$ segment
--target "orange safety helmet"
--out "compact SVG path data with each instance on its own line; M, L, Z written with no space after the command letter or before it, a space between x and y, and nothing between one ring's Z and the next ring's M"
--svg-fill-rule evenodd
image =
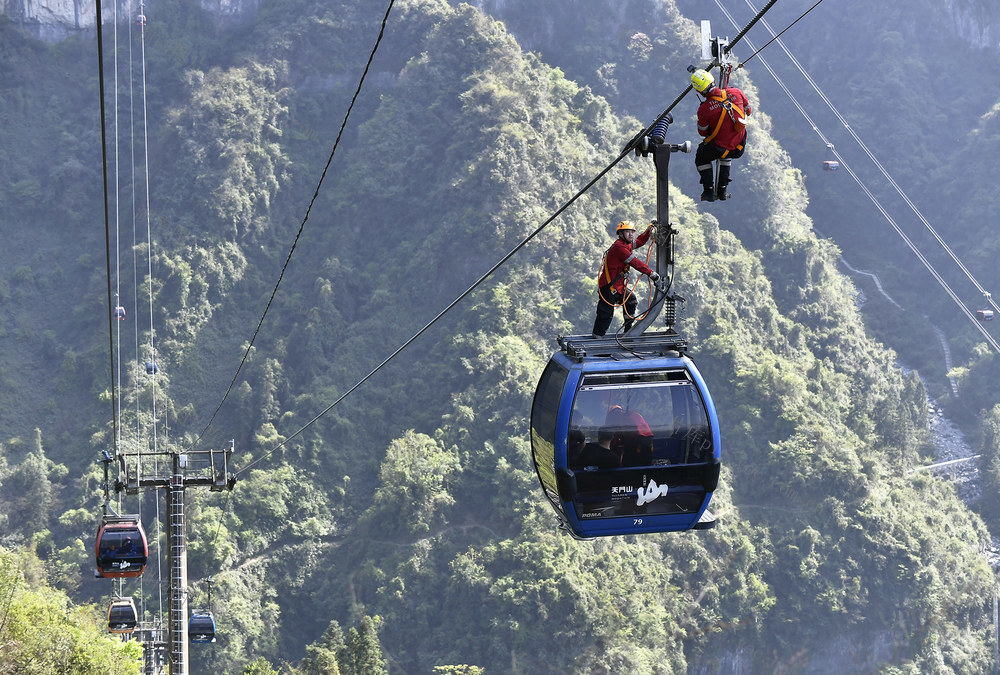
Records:
M617 224L616 233L620 233L624 230L630 230L635 231L636 229L635 225L630 221L622 221Z

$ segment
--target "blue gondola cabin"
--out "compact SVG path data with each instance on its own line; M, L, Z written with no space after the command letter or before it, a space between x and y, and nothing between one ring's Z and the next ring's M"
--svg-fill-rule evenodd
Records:
M216 625L212 612L207 610L193 610L189 620L188 631L189 639L191 643L214 643L216 640Z
M721 444L718 420L710 394L694 363L686 355L668 350L646 355L628 351L575 356L565 349L552 357L539 380L531 412L531 441L534 464L544 492L565 527L577 538L612 535L706 529L715 522L707 508L718 482L721 464Z
M976 318L980 321L992 321L994 317L994 310L976 310Z

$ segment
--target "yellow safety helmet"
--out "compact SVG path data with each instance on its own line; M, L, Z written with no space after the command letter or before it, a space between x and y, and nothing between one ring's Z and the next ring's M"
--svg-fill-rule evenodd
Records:
M635 231L636 229L635 225L630 221L622 221L617 224L616 233L620 233L624 230L630 230Z
M702 69L695 69L692 73L691 78L692 86L700 93L704 94L711 89L715 81L713 75L707 71Z

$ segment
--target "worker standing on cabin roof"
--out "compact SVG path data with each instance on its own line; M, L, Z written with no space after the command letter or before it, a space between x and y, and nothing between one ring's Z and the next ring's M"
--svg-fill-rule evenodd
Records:
M623 326L622 331L627 332L631 327L635 317L637 302L634 295L626 292L625 285L630 268L635 268L655 283L660 276L635 256L633 248L639 248L646 244L652 234L652 223L636 238L635 225L629 221L623 221L617 224L616 232L618 237L604 255L597 281L599 293L596 316L592 333L596 338L605 335L612 321L615 307L624 306Z
M705 97L697 112L698 133L705 138L697 148L695 159L696 167L701 177L700 181L703 187L702 201L726 200L729 196L726 189L730 179L731 160L742 156L747 141L746 120L752 112L750 102L742 91L735 87L715 87L714 77L707 71L700 69L693 69L691 79L693 88ZM715 159L719 161L718 180L714 176L713 163Z

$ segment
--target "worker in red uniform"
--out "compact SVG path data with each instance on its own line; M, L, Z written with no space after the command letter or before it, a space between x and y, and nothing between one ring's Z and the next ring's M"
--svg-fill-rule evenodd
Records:
M640 413L634 410L625 411L621 405L613 405L609 410L605 424L614 432L610 448L619 458L621 466L629 467L652 465L653 445L653 439L654 435L648 423Z
M635 225L629 221L622 221L617 226L616 231L618 237L605 254L598 277L599 296L595 321L592 332L593 336L598 337L605 335L612 321L615 307L624 305L623 327L621 332L627 332L631 327L635 317L637 302L634 294L626 293L625 286L629 270L633 268L646 275L654 284L660 276L635 256L634 248L640 248L646 244L652 233L652 223L643 233L636 237Z
M693 88L706 97L698 108L698 133L704 138L697 148L695 162L703 189L701 201L727 200L729 196L726 189L730 179L731 160L742 156L747 142L746 121L752 111L749 100L739 88L733 87L722 88L715 86L714 77L704 69L694 69L691 76ZM715 159L719 161L718 180L714 176L713 163Z

